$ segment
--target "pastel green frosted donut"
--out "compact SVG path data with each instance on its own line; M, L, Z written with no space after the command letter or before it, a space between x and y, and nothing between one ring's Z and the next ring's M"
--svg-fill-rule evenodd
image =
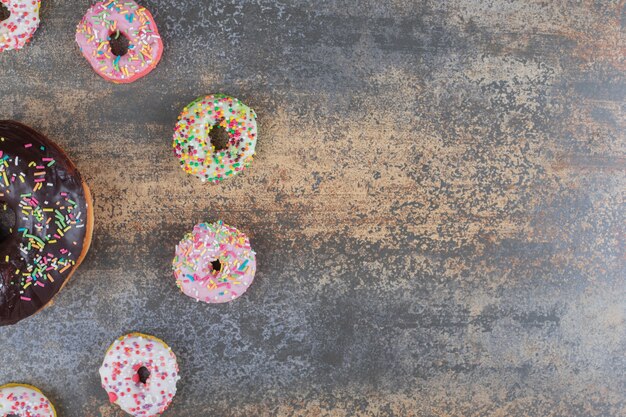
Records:
M215 183L238 173L251 163L255 152L257 135L256 112L237 99L221 94L215 94L199 98L185 107L180 115L174 132L173 143L174 152L179 159L181 166L185 172L196 176L202 180Z

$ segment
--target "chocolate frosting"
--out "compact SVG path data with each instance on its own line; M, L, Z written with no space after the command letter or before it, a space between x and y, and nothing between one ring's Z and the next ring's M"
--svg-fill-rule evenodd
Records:
M58 146L36 131L20 123L12 121L0 121L0 202L12 208L16 216L15 225L10 232L0 243L0 325L13 324L37 312L53 298L80 262L90 240L91 226L88 214L88 192L77 169Z

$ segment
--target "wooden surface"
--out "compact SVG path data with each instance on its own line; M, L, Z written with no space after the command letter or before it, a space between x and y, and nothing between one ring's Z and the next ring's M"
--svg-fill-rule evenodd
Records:
M75 28L90 0L43 0L41 27L26 50L0 54L1 117L28 123L64 147L87 179L95 198L96 230L87 259L52 307L14 327L0 329L0 383L18 380L39 386L52 398L63 417L122 417L122 412L108 402L97 372L107 346L119 335L132 331L151 333L167 341L179 357L182 379L169 416L626 416L624 201L626 157L624 135L624 1L460 0L456 1L370 0L232 0L142 1L154 14L167 48L155 72L132 85L112 85L97 77L73 42ZM183 106L199 95L218 92L237 96L257 111L261 128L256 160L244 174L213 187L183 174L170 149L174 123ZM175 244L196 222L221 219L249 233L260 263L255 283L244 297L226 306L198 305L178 292L169 268Z

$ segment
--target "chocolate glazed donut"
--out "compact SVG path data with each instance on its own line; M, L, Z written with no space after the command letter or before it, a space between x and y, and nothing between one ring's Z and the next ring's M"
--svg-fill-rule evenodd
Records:
M58 146L36 131L20 123L12 121L0 121L0 211L4 220L0 226L0 317L0 326L13 324L34 314L46 306L67 282L86 254L90 245L93 228L93 209L89 190L75 166Z

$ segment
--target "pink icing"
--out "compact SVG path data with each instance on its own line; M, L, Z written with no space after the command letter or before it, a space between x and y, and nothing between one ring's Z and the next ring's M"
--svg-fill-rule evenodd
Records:
M174 273L177 284L185 294L199 301L210 303L224 303L239 297L246 291L253 281L256 269L256 256L246 235L234 228L226 225L219 221L211 224L202 223L195 226L192 232L185 235L176 248L176 255L173 262ZM220 269L216 270L216 261L219 261Z
M154 69L160 60L163 49L163 45L152 15L147 9L138 5L132 0L107 0L95 4L89 9L77 27L76 40L83 54L96 72L105 79L118 83L130 83L146 75ZM109 41L111 36L118 37L118 31L129 40L129 48L127 53L119 57L112 53Z

